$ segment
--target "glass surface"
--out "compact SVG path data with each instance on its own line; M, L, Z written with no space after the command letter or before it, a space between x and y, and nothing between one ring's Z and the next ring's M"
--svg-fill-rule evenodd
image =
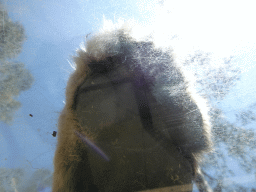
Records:
M36 192L50 192L52 185L53 161L58 135L57 127L59 115L65 104L65 90L69 76L74 70L72 57L83 42L102 27L104 19L112 20L115 24L121 17L125 20L133 19L141 26L147 27L145 31L137 31L138 38L145 35L153 36L157 47L172 46L175 56L175 61L186 68L188 72L196 76L194 84L198 92L209 100L214 146L213 152L205 156L205 160L200 165L204 176L210 187L217 191L256 191L255 178L256 173L255 128L256 57L254 17L256 17L253 2L249 1L220 1L209 2L205 1L155 1L129 0L125 1L99 0L52 1L48 0L2 0L0 16L0 63L1 122L0 131L0 191ZM133 96L126 92L121 99L113 95L113 88L95 91L101 93L106 101L102 101L100 117L104 117L113 122L122 117L136 114L135 104L123 106L127 111L119 109L112 114L105 111L110 107L111 102L117 105L116 101L128 100ZM19 22L24 30L24 37L14 30L11 23ZM107 119L102 118L100 123L105 124ZM193 191L199 191L194 183ZM129 90L129 82L126 86L125 90ZM93 121L93 117L88 116L88 120ZM15 74L8 79L10 74Z

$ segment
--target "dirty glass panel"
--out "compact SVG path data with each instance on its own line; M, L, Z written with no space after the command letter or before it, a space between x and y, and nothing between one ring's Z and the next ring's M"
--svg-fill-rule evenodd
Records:
M255 14L251 1L244 2L166 1L148 1L78 0L74 1L2 0L0 4L0 147L0 191L37 192L50 192L59 180L54 180L54 158L58 142L66 132L58 130L58 121L62 112L69 104L77 124L73 124L76 128L70 128L67 137L74 138L83 161L74 158L68 165L78 178L87 178L89 183L78 182L77 188L72 188L67 183L71 182L67 174L61 176L66 185L65 191L124 191L124 187L129 191L256 191L255 178L255 82L255 30L253 26ZM77 50L101 52L105 45L105 53L111 53L108 58L93 60L89 64L110 66L114 63L123 65L112 68L88 67L92 71L77 84L72 98L67 98L65 94L70 76L79 70L73 56L79 57ZM211 130L210 139L213 144L209 149L204 148L206 139L201 138L206 134L197 130L205 123L204 113L209 119ZM131 39L113 32L121 27L121 23L132 23L130 35ZM89 46L84 50L87 42L101 42L95 49ZM99 31L103 34L109 34L110 39L96 39ZM190 84L178 84L184 78ZM202 100L206 100L207 109L203 107ZM136 68L136 63L142 63L141 67ZM72 149L68 154L75 154ZM119 55L112 52L118 50ZM158 68L150 68L159 64ZM119 45L114 48L109 45Z

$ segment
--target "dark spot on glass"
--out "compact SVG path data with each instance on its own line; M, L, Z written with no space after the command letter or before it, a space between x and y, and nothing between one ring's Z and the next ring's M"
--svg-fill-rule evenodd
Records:
M55 137L56 137L57 133L58 132L54 131L53 132L52 136Z

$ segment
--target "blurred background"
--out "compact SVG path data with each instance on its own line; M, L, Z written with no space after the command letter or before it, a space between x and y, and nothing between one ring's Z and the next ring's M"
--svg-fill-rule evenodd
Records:
M152 0L127 0L123 1L111 0L64 0L60 1L44 0L0 0L0 169L0 191L7 192L47 192L51 191L51 187L53 168L53 160L57 139L53 133L57 128L58 117L64 105L66 84L69 76L73 72L72 56L85 40L86 35L96 32L102 27L104 20L111 20L114 24L120 20L134 20L146 30L137 35L151 35L158 46L163 48L170 47L174 50L177 63L183 66L196 76L195 86L201 95L208 98L212 120L215 151L205 156L205 162L201 165L204 176L214 191L256 191L256 138L255 134L256 90L256 29L253 24L256 17L253 1L246 0L240 1L220 1L196 0L192 1ZM198 190L195 185L194 191Z

